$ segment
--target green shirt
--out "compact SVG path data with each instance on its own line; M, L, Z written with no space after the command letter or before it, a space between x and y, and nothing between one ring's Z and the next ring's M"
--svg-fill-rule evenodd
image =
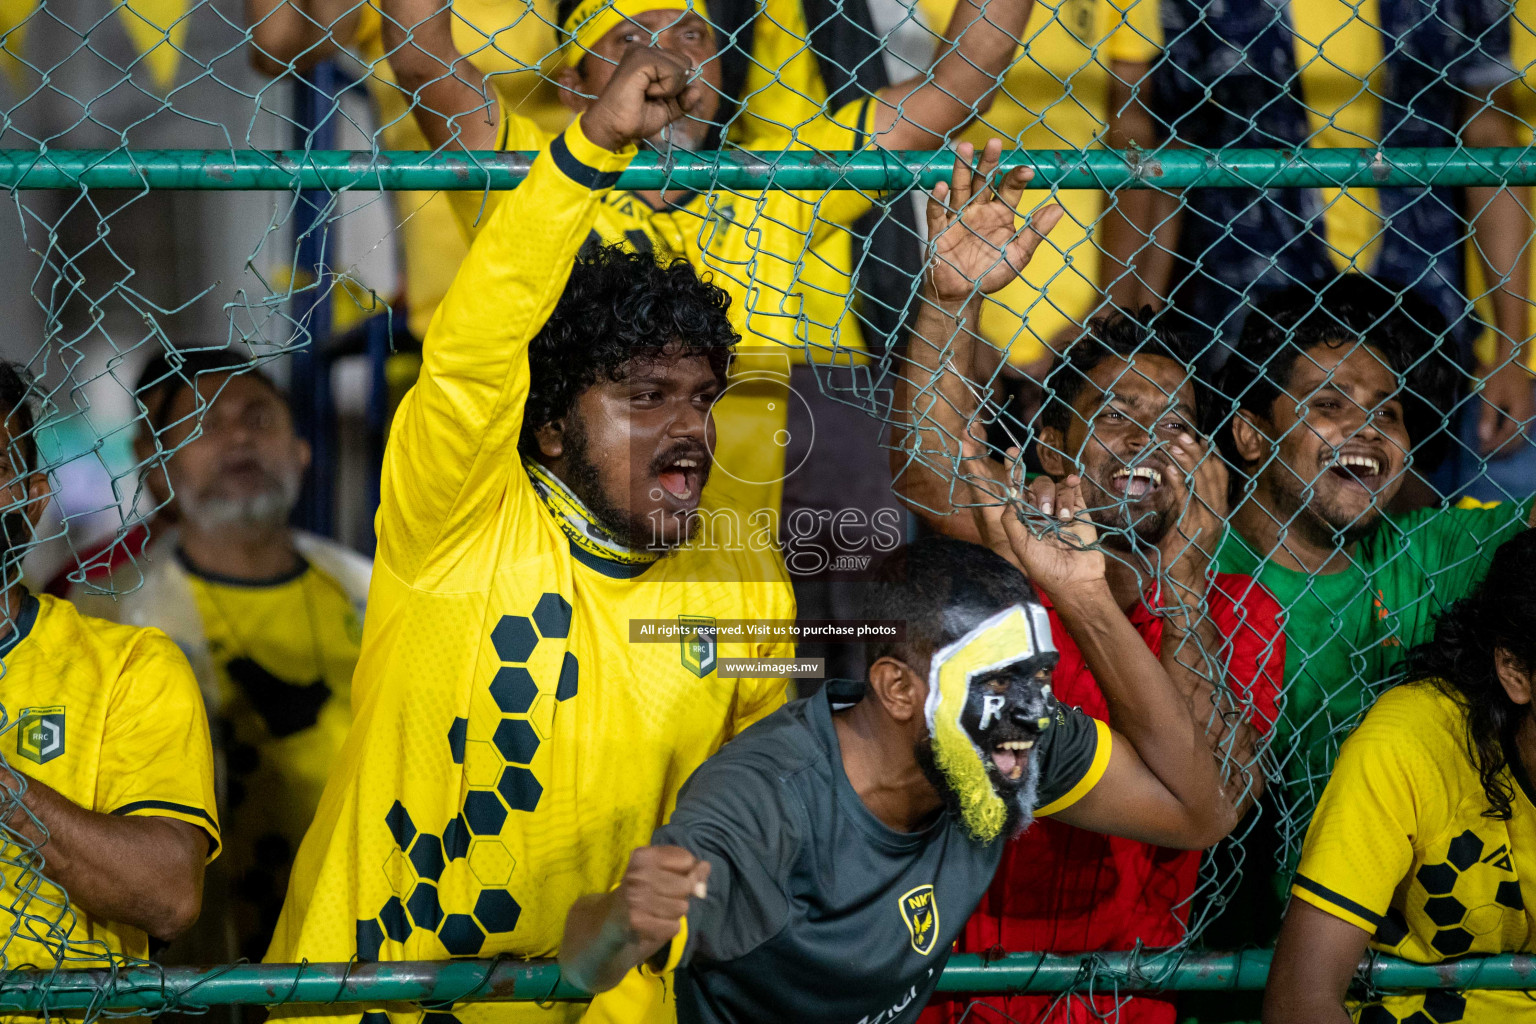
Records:
M1284 786L1270 788L1277 825L1287 864L1293 866L1315 804L1325 786L1340 744L1392 678L1406 650L1432 635L1435 616L1447 605L1466 595L1485 573L1494 550L1526 522L1531 502L1526 502L1485 507L1424 509L1402 517L1388 517L1360 544L1347 570L1314 576L1278 566L1261 557L1235 530L1228 530L1216 557L1220 572L1250 574L1269 590L1281 607L1287 646L1280 718L1273 731L1271 752L1283 776Z

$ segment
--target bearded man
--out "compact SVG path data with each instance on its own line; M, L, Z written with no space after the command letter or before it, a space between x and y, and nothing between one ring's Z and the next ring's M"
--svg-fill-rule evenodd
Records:
M567 921L561 960L567 979L599 992L620 983L631 970L674 972L679 1021L913 1021L934 991L957 935L991 882L1009 840L1038 815L1170 847L1203 848L1227 835L1237 817L1206 744L1177 688L1149 668L1157 662L1114 603L1094 541L1076 476L1055 489L1061 531L1043 540L1014 515L1004 525L1032 580L1057 595L1055 608L1091 662L1116 711L1116 728L1054 703L1049 682L1057 658L1047 615L1026 578L998 554L965 541L931 537L888 555L867 590L868 615L905 622L904 640L872 645L862 700L835 712L836 687L784 707L707 761L685 785L671 820L634 854L618 887L576 902Z
M480 955L549 956L557 952L565 914L576 897L618 883L629 852L666 819L683 780L721 744L784 703L784 677L732 677L725 660L792 653L791 643L717 635L716 620L794 619L794 604L777 552L698 544L700 495L712 471L713 407L734 342L726 295L685 264L611 246L581 252L602 202L643 141L697 107L701 92L682 54L637 46L626 53L599 99L535 159L527 179L494 210L439 307L424 343L422 375L397 412L383 463L377 563L355 689L356 724L300 851L269 961L414 960ZM578 1019L586 1006L471 1003L452 1011L461 1022ZM366 1007L280 1008L281 1015L375 1020ZM391 1005L395 1024L416 1024L423 1011ZM632 995L648 1006L660 986L639 984ZM622 991L591 1007L594 1015L628 997Z
M220 818L224 824L225 855L208 871L202 922L166 954L173 963L260 957L270 939L285 894L290 866L351 724L351 677L359 655L361 620L371 569L369 560L332 542L294 530L287 525L309 463L309 446L296 435L285 397L259 370L226 349L188 352L174 366L162 356L141 376L148 428L135 439L135 451L146 477L162 475L178 514L176 526L161 531L158 517L144 555L73 587L70 597L88 615L164 630L186 654L198 678L213 730Z

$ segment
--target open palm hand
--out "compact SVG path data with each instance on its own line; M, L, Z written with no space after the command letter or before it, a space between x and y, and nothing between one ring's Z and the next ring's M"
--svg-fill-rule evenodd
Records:
M1025 228L1016 227L1017 208L1034 172L1028 168L1015 168L993 181L1001 156L1002 142L990 139L974 172L970 164L975 148L969 143L960 143L950 183L936 184L927 206L927 224L930 241L929 276L935 298L945 302L964 302L978 290L985 295L996 291L1015 279L1023 270L1046 235L1063 216L1062 207L1052 204L1033 211Z

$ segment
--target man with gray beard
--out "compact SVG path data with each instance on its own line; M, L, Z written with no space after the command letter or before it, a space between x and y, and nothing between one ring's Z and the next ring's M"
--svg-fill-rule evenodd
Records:
M223 349L184 354L173 367L162 355L144 374L139 398L146 411L134 449L142 473L163 474L176 512L174 528L153 527L144 557L75 586L70 598L90 615L164 629L186 654L196 672L213 728L225 854L208 876L202 925L167 952L167 961L208 962L262 956L284 899L290 863L318 802L330 766L351 725L350 679L359 653L362 613L371 571L368 560L330 541L294 530L287 524L310 460L309 446L296 435L284 396L254 365Z

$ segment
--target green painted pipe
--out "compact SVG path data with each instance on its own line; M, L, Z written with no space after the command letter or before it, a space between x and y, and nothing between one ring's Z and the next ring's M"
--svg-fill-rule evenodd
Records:
M0 1011L129 1009L240 1004L318 1003L376 1005L390 1001L443 1005L472 1001L537 1001L582 999L585 994L562 982L554 962L501 959L339 964L245 964L205 968L134 968L118 970L0 971ZM1105 954L1089 958L1043 954L1012 954L990 961L975 955L951 956L938 990L982 994L1068 991L1091 979L1097 987L1121 991L1255 991L1263 988L1272 954L1267 949L1237 953L1140 954L1132 973L1130 953ZM1425 966L1375 954L1362 962L1361 973L1381 990L1444 988L1536 989L1536 955L1504 955Z
M459 154L404 151L118 150L0 150L0 186L10 189L56 189L60 188L222 190L348 189L365 191L509 189L521 182L535 153L523 152ZM1536 152L1528 148L1399 148L1385 149L1224 150L1210 153L1174 148L1154 154L1132 151L1019 150L1005 156L1004 166L1027 165L1036 169L1035 185L1074 189L1223 187L1477 185L1536 185ZM640 154L620 177L619 187L630 189L800 189L855 188L870 191L918 185L926 188L949 177L953 156L945 152L891 152L728 151L696 153L668 162L653 153Z

